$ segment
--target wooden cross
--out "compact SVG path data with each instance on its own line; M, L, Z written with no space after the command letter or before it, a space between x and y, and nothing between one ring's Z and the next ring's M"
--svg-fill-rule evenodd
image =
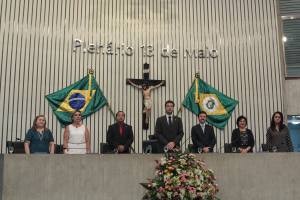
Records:
M145 63L143 67L143 79L126 79L126 84L131 85L140 89L142 89L143 93L143 113L142 117L143 121L142 127L144 130L148 130L149 126L149 122L152 105L151 90L152 90L161 86L165 86L165 80L150 80L149 77L150 71L149 64L147 63Z

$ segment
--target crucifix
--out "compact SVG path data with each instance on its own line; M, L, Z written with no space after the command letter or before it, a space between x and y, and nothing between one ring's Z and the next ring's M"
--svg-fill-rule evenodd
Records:
M126 79L126 84L127 84L131 85L140 89L142 89L143 95L143 113L142 118L143 120L142 127L145 131L146 130L149 128L149 122L152 105L151 90L152 90L161 86L165 86L165 80L150 80L149 77L150 70L149 65L148 63L145 63L143 67L143 79Z

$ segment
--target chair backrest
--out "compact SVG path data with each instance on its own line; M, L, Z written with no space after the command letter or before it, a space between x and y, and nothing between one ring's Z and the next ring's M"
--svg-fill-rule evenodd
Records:
M225 143L224 146L224 152L227 153L231 153L232 151L232 144L230 143Z
M63 149L64 151L63 146L64 145L55 145L55 154L62 154L64 153Z
M192 153L196 153L197 152L193 144L188 144L188 152Z
M148 135L149 140L156 140L157 139L156 135Z
M267 144L261 144L261 147L263 152L267 152L268 150L268 148Z
M100 153L103 154L109 154L114 153L114 151L110 146L109 144L105 143L100 143Z
M15 154L23 154L25 153L24 142L20 141L16 142L8 141L6 143L6 147L9 153L10 150L8 149L12 147L13 151L12 153Z
M159 143L157 139L152 139L154 140L144 140L142 143L143 154L144 153L148 154L151 153L162 153L164 152L163 149Z

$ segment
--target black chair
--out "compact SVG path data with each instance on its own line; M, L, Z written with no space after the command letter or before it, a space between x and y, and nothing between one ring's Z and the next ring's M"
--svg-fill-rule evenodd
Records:
M100 143L100 153L103 154L112 154L116 153L116 150L113 148L107 143ZM134 152L132 153L136 153L134 148L131 146L129 148L129 153Z
M148 136L149 140L156 140L158 138L154 135L150 135Z
M55 154L63 154L64 153L63 149L64 151L63 145L55 145Z
M144 140L142 143L143 154L144 153L148 154L153 153L162 153L164 152L163 148L160 144L157 139L152 139L148 140Z
M224 146L224 152L227 153L232 153L232 144L230 143L225 143Z
M196 147L192 144L188 144L188 152L193 153L204 153L203 150L198 148L199 147ZM214 149L209 147L209 153L213 153L214 151L212 150ZM200 150L201 152L198 151Z
M13 145L11 141L7 141L6 144L6 148L7 152L5 153L13 153L14 149Z
M188 152L193 153L198 153L196 149L193 144L188 144Z
M20 141L19 142L7 141L6 144L7 151L8 153L19 154L23 154L25 153L24 142Z
M100 153L103 154L111 154L115 153L114 150L109 144L105 143L100 143Z
M268 152L269 151L268 146L267 144L261 144L262 151L264 152Z

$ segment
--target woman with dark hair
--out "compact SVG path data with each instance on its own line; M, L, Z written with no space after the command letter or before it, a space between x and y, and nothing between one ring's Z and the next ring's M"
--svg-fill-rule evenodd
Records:
M293 147L290 136L288 127L287 126L283 124L283 114L278 111L273 114L271 121L270 127L268 128L266 136L267 140L267 145L269 149L270 150L276 152L276 151L281 152L291 152L293 151Z
M72 115L72 124L68 125L65 129L64 134L64 153L67 154L83 154L90 153L90 136L89 131L86 126L82 124L82 119L81 112L79 111L75 111Z
M53 154L54 152L54 141L52 133L47 127L46 129L46 122L45 117L44 115L40 115L35 118L33 123L32 128L30 128L26 134L25 139L24 146L26 155L27 154L34 153L38 153L42 154L49 153Z
M253 134L251 130L247 128L247 118L243 116L239 116L237 120L237 124L238 128L234 129L232 133L231 139L232 147L237 151L242 153L246 153L253 152L254 143L254 139Z

